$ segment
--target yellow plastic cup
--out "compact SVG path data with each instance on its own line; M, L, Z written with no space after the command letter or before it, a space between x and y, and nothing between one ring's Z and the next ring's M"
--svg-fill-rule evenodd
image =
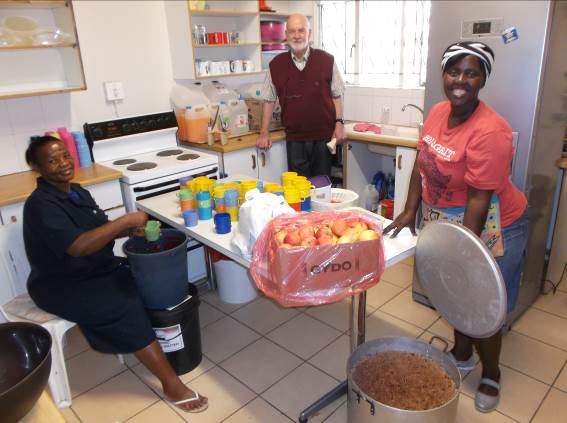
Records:
M238 207L226 207L226 212L229 213L231 222L237 222L238 220Z
M301 198L299 190L297 188L289 186L285 186L284 189L284 197L287 202L290 206L291 207L297 211L300 211Z
M297 172L291 172L287 171L289 172L283 172L281 176L282 180L282 185L288 185L293 178L297 176L298 176Z
M264 184L264 192L273 192L273 189L278 186L278 184L273 182L268 182Z
M243 198L247 192L253 189L257 188L257 182L254 180L246 180L241 182L241 194Z

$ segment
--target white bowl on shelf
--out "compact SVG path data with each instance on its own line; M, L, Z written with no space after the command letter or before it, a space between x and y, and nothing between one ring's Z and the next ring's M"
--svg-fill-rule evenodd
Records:
M61 44L68 43L72 42L72 36L69 34L64 32L57 28L55 29L45 29L39 30L31 37L32 45L43 45L48 46Z
M27 45L31 44L31 39L39 27L38 23L35 19L23 16L6 16L2 19L1 26L15 38L15 45Z

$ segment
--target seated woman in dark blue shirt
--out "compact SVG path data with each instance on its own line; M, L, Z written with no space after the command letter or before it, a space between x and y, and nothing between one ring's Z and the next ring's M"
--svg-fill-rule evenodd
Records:
M124 266L124 261L113 254L114 239L122 236L142 234L148 216L143 212L129 213L113 221L109 221L106 215L96 204L88 191L79 185L70 182L74 175L73 160L62 142L56 138L45 136L31 142L26 152L26 162L41 175L37 180L37 187L27 200L24 207L24 241L31 268L28 284L29 295L39 307L64 319L77 323L93 349L105 353L132 353L160 380L166 399L186 411L193 412L205 411L208 404L207 398L199 395L186 387L172 369L158 343L128 267Z

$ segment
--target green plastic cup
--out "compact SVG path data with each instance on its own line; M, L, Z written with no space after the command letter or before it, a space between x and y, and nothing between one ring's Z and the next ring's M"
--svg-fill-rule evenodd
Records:
M158 240L160 236L160 232L161 222L154 220L150 220L146 222L145 231L145 236L147 241L150 242L154 242Z

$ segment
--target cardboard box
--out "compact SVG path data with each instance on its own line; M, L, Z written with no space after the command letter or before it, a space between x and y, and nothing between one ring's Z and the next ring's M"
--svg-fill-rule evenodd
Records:
M384 266L383 252L380 239L370 241L361 241L347 244L329 245L308 247L282 248L275 246L273 268L276 283L273 288L278 291L278 296L286 298L286 306L302 306L307 305L304 298L311 297L310 305L337 302L345 297L345 290L350 295L354 295L369 288L378 282L380 277L377 270Z
M262 100L252 99L246 99L245 101L248 108L249 123L249 127L250 131L260 131L261 126L263 102ZM282 128L281 115L281 108L278 101L276 102L269 128L269 130L276 130Z
M307 306L332 303L367 290L378 283L385 266L384 244L382 234L378 239L348 243L307 246L281 246L277 239L280 231L296 230L305 225L315 226L320 225L327 226L331 222L339 219L347 221L364 222L370 228L381 234L382 230L378 223L358 211L325 211L325 212L278 216L271 221L256 240L250 272L258 288L267 296L274 299L284 306Z

